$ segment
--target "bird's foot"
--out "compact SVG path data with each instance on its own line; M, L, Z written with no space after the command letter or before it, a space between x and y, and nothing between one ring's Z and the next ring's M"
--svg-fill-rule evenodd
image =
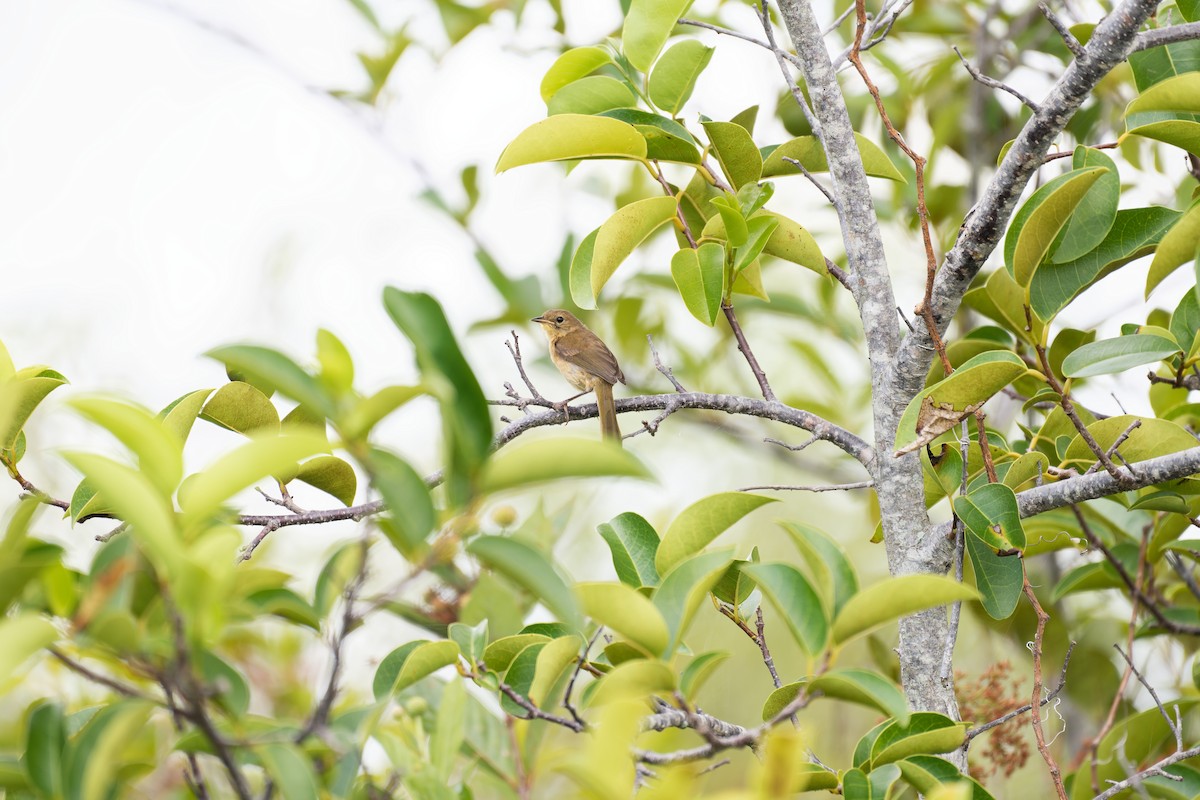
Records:
M555 411L563 416L563 421L559 424L567 424L570 420L569 400L560 401L552 402L552 406Z

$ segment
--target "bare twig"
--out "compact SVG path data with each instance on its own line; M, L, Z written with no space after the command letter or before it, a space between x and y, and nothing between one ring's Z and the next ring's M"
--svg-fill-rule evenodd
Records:
M763 490L786 491L801 491L817 493L835 491L844 491L874 487L874 483L871 479L859 482L827 485L763 485L742 487L736 491L745 492Z
M976 68L962 55L956 45L952 48L973 79L985 86L1005 92L1009 94L1036 113L1040 110L1038 104L1014 88L1002 82L985 75Z
M1182 728L1171 718L1154 688L1145 678L1137 668L1130 656L1115 642L1113 646L1120 654L1139 681L1151 695L1158 709L1175 737L1177 750L1183 750ZM1177 713L1179 706L1174 706Z
M950 615L940 674L941 681L950 681L953 676L953 652L957 641L958 629L961 613L961 601L956 601L950 608ZM953 562L955 566L955 578L961 583L963 579L965 540L965 525L955 514L952 527L954 539L954 551ZM967 419L961 422L959 443L962 466L960 481L960 494L966 496L969 476L969 454L970 440Z
M722 302L721 307L738 344L738 348L745 358L759 386L765 400L769 402L777 402L777 398L770 386L765 373L753 353L737 318L732 303Z
M558 716L544 711L503 681L498 679L498 688L506 696L529 714L528 719L542 720L565 727L577 733L586 730L587 726L584 722ZM479 670L487 669L480 663Z
M1134 40L1131 52L1136 52L1178 42L1200 39L1200 22L1192 22L1141 32Z
M774 444L794 452L798 452L803 450L818 440L816 437L812 437L797 445L792 445L778 439L766 436L763 440L764 443Z
M782 684L775 667L773 658L768 647L765 637L765 624L764 617L761 605L756 610L756 623L757 643L762 654L763 661L771 676L774 685L776 689L780 688Z
M995 719L967 731L963 747L968 747L971 741L978 736L1013 719L1018 716L1032 710L1032 703L1028 703ZM1065 686L1066 674L1076 642L1072 640L1066 653L1056 688L1041 698L1039 706L1044 707L1054 700L1061 692Z
M1034 681L1030 707L1040 709L1043 690L1042 663L1042 655L1045 627L1050 618L1042 607L1028 579L1027 572L1023 572L1023 589L1037 616L1037 626L1032 649L1034 665ZM1038 750L1046 764L1059 800L1067 800L1067 796L1062 780L1060 768L1047 746L1040 711L1032 714L1031 719Z
M837 203L830 189L826 187L798 160L790 157L784 156L782 160L795 166L809 181L813 185L827 198L832 206Z
M588 659L591 649L604 630L603 626L598 626L596 630L586 644L566 688L563 699L562 704L574 720L581 725L585 724L583 720L579 715L573 704L572 697L575 684Z
M1040 2L1037 7L1050 24L1058 32L1064 43L1076 58L1082 57L1085 52L1084 48L1071 32L1068 27L1049 7L1045 2Z
M1186 750L1180 750L1149 767L1119 782L1112 782L1108 789L1094 797L1094 800L1107 800L1128 789L1137 786L1149 777L1160 776L1171 778L1176 778L1170 773L1165 772L1166 768L1180 762L1200 755L1200 745Z
M664 364L655 346L651 335L647 333L647 339L655 367L672 385L678 393L684 393L687 391L674 375L672 369Z
M678 24L696 27L712 31L720 35L724 35L739 39L776 53L776 49L769 43L738 31L702 21L685 18L679 18ZM783 51L782 56L795 64L796 56Z
M138 688L122 682L109 676L99 673L85 666L80 662L69 656L55 646L51 645L46 648L50 655L72 671L93 682L106 687L123 696L145 700L161 705L163 701L144 692Z
M1200 599L1200 585L1195 578L1192 567L1184 564L1182 557L1175 553L1168 551L1165 556L1168 563L1181 579L1195 598Z
M1118 449L1128 438L1132 432L1134 430L1141 426L1141 420L1135 418L1125 430L1113 443L1104 454L1110 458L1116 453ZM1098 461L1082 474L1091 474L1100 468L1102 462Z

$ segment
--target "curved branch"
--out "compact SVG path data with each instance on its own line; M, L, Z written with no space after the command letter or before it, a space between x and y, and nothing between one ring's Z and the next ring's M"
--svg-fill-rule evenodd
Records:
M1039 110L1028 120L966 221L955 245L945 257L934 287L932 309L940 334L944 332L959 306L963 295L999 242L1022 191L1043 161L1043 156L1102 78L1126 59L1139 39L1138 29L1155 10L1159 0L1125 0L1096 26L1083 55L1074 61L1039 105ZM906 337L895 362L899 386L914 393L923 385L931 357L931 336L919 328Z
M1200 21L1151 30L1141 33L1135 38L1131 53L1179 42L1200 39Z

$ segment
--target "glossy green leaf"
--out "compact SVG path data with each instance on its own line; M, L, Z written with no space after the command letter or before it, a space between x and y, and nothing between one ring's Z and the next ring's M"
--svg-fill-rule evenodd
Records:
M84 800L103 800L111 795L114 786L119 786L117 776L125 761L124 754L133 739L146 725L154 706L150 703L138 700L124 700L103 708L88 722L72 743L67 770L67 796Z
M890 764L871 770L868 774L856 768L849 770L843 775L842 790L845 800L886 800L891 787L900 777L900 769Z
M956 497L953 504L956 515L964 522L969 532L996 550L1024 549L1026 540L1014 491L1002 483L989 483L972 490L968 495Z
M839 777L837 773L819 764L811 763L801 763L798 770L799 776L796 788L797 792L828 791L836 789L839 785Z
M25 751L23 758L30 782L44 797L57 798L64 795L63 777L65 748L67 743L66 723L61 706L55 702L44 701L37 704L28 717Z
M455 663L459 655L458 645L451 641L434 641L416 640L405 644L389 653L379 664L373 680L373 693L376 700L399 692L441 668Z
M247 380L258 386L268 386L282 394L308 407L313 411L325 417L332 415L335 409L334 401L320 382L285 355L272 349L251 345L232 345L209 350L206 355L225 364L227 368L245 375Z
M1057 263L1066 263L1081 257L1095 248L1105 239L1115 220L1120 196L1120 177L1116 164L1103 151L1081 145L1074 149L1072 165L1075 170L1093 167L1103 167L1107 169L1084 195L1068 219L1050 252L1050 261Z
M829 620L818 593L799 571L790 565L781 563L765 563L743 566L742 570L751 576L775 606L795 638L807 654L814 656L819 655L825 648L829 635Z
M617 108L602 112L602 116L617 119L633 125L646 140L647 149L646 159L697 165L701 164L701 155L695 140L681 124L669 118L634 108Z
M619 634L649 655L657 657L662 656L669 642L670 635L666 623L653 603L638 591L622 583L580 583L575 586L585 615Z
M622 51L632 65L644 73L648 73L674 28L677 21L691 5L692 0L633 0L629 3L622 32Z
M666 652L672 653L681 641L693 616L711 589L721 577L732 559L728 551L718 551L699 554L682 562L664 575L652 598L653 602L666 622L671 635L670 645Z
M426 393L425 386L414 386L395 385L385 387L355 403L340 420L339 429L348 440L354 440L366 437L379 422L412 399Z
M1110 170L1105 167L1091 167L1073 170L1048 182L1036 191L1014 216L1005 239L1004 253L1006 266L1019 286L1028 287L1033 276L1075 210L1095 183Z
M1149 207L1119 210L1108 234L1097 247L1073 261L1060 264L1046 262L1036 270L1029 287L1029 296L1032 310L1039 319L1049 321L1080 292L1119 267L1154 250L1155 246L1180 217L1180 212L1164 207Z
M692 659L680 674L679 686L681 694L690 700L694 700L699 691L720 665L730 657L730 653L713 651L703 653Z
M448 638L457 644L464 659L472 666L484 659L484 654L488 645L488 620L486 618L473 627L460 622L451 623L448 629Z
M507 670L518 654L531 645L538 644L544 644L550 641L551 637L542 634L532 633L523 633L498 639L486 646L482 659L488 670L495 672L503 672Z
M923 610L949 604L961 600L973 600L979 597L976 591L944 576L915 574L888 578L862 590L850 599L834 621L832 632L833 644L841 645L858 636L863 635L904 616Z
M247 435L254 433L277 433L280 428L279 414L267 395L251 384L241 381L232 381L217 390L205 404L200 416L204 419L232 431Z
M353 504L357 487L357 476L352 466L343 459L329 455L323 455L309 460L301 464L296 474L296 479L308 484L332 496L346 506Z
M247 602L251 604L260 615L271 615L317 630L321 629L321 621L313 607L306 600L290 589L279 587L256 591L246 597Z
M917 791L927 796L944 786L957 786L961 784L968 784L969 788L964 800L994 800L993 796L972 778L964 775L955 765L943 758L931 755L915 755L895 762L900 769L904 780Z
M642 243L665 224L675 219L677 201L672 197L653 197L631 202L617 210L598 230L591 259L589 280L592 297L598 298L601 290L623 261Z
M828 697L873 708L900 721L907 721L910 713L905 695L896 685L877 673L860 669L834 669L810 681L801 681L783 686L772 693L764 704L761 717L764 721L775 717L793 701L803 687L807 686L809 692L819 697Z
M733 248L740 247L746 243L749 233L746 220L738 204L726 195L711 199L709 204L717 209L719 215L710 219L710 223L705 225L705 231L701 237L708 236L709 227L713 224L714 236L717 224L711 220L718 220L724 237Z
M481 491L492 493L568 478L617 477L652 478L651 473L632 453L612 443L601 440L570 437L558 437L535 440L506 448L490 459L481 475Z
M1144 90L1127 105L1125 113L1127 117L1140 113L1165 111L1195 113L1200 113L1200 72L1186 72L1163 80Z
M1070 353L1063 361L1064 376L1075 378L1081 378L1113 373L1165 359L1179 352L1180 348L1174 341L1152 334L1134 334L1090 343L1082 346Z
M579 605L574 594L547 558L538 551L521 541L501 536L482 536L473 540L466 550L486 566L494 570L528 591L572 630L580 630L582 626Z
M803 523L781 522L781 526L790 537L800 552L824 601L823 606L831 610L835 617L859 588L859 581L854 568L843 548L832 538L818 529Z
M68 381L60 374L50 369L36 368L32 370L21 370L0 386L0 449L12 450L15 446L19 435L32 413L48 394Z
M635 588L656 586L659 582L659 574L655 565L655 558L660 541L657 532L645 519L633 512L626 512L596 527L612 553L613 565L619 579L625 584Z
M951 752L959 748L963 742L966 725L952 720L944 715L930 712L914 712L905 725L895 721L886 726L875 740L871 749L871 763L873 768L919 754L937 754Z
M690 97L698 78L708 64L715 49L695 39L686 39L673 45L666 51L650 73L647 86L649 96L654 105L673 117L677 116Z
M977 536L966 536L965 546L974 570L976 587L980 594L981 603L986 613L994 619L1007 619L1014 611L1021 596L1023 585L1023 567L1020 557L998 555L994 549Z
M372 477L372 483L389 509L393 526L399 537L397 544L403 553L415 553L436 524L436 511L426 482L408 463L391 452L376 448L371 451L367 461Z
M574 81L561 88L551 99L548 104L548 114L552 116L564 114L583 115L593 115L617 108L626 108L636 105L637 99L629 87L623 82L606 75L593 75Z
M823 256L815 240L807 230L792 220L769 211L759 211L754 218L766 217L776 220L778 224L771 233L763 249L763 253L803 266L821 275L827 274L827 267ZM707 221L702 233L702 237L724 241L728 238L725 217L718 214Z
M255 746L254 752L262 762L264 769L274 782L276 788L284 800L318 800L319 796L317 782L312 760L303 752L299 746L288 742L272 742Z
M591 272L596 240L599 233L598 227L582 239L572 258L568 273L568 286L572 302L582 309L596 309L596 300L592 293L591 286Z
M590 705L597 706L629 698L642 699L652 694L663 692L669 692L675 688L675 675L664 662L644 659L640 659L623 663L612 670L597 682L597 686L590 698Z
M202 409L208 397L213 393L212 388L194 391L184 395L167 406L159 415L164 427L173 434L181 444L186 442L195 421Z
M727 529L747 514L767 503L775 502L775 498L739 492L725 492L701 499L682 511L672 522L658 547L655 561L658 572L663 575L685 559L699 552Z
M755 581L741 568L753 562L749 560L735 560L728 567L716 584L712 587L711 592L716 599L731 606L738 607L748 600L750 596L757 587ZM757 549L754 557L757 559Z
M158 418L146 410L124 402L98 397L79 397L72 400L71 405L86 418L108 430L137 456L139 468L154 484L164 496L171 496L182 477L183 471L182 444L176 436L169 432Z
M779 220L769 215L761 215L747 219L747 242L736 250L733 266L734 273L738 274L748 267L757 260L763 251L769 239L779 225Z
M430 763L437 778L445 784L449 782L455 762L462 748L466 737L468 696L462 680L449 680L443 686L438 703L436 724L430 736L429 747Z
M201 678L210 688L212 700L227 713L235 717L241 717L248 712L251 697L249 685L245 677L233 666L209 650L203 650L196 654L195 661Z
M499 173L519 166L536 163L591 158L619 158L640 160L646 157L646 141L634 127L614 119L597 116L574 114L559 114L540 121L528 127L509 143L500 156L495 169Z
M1200 122L1189 120L1164 120L1141 125L1128 131L1129 134L1157 140L1180 148L1192 154L1200 153Z
M598 46L574 47L560 55L546 72L541 82L540 91L542 100L548 103L553 96L565 86L590 74L601 67L613 62L608 49Z
M1191 207L1163 236L1157 248L1148 273L1145 293L1147 298L1155 287L1178 268L1194 260L1200 243L1200 203Z
M179 493L179 500L187 521L192 522L216 512L219 507L240 491L267 477L294 472L299 462L329 448L324 436L294 433L255 439L220 457L204 470L190 477ZM113 493L105 490L97 476L89 474L90 478L116 506L118 500Z
M763 162L761 154L747 130L739 124L732 122L707 121L702 123L712 146L712 151L731 186L736 190L745 185L757 182L762 174Z
M555 685L567 670L576 664L580 656L583 643L578 635L570 635L557 638L544 645L537 656L533 678L530 684L527 696L529 700L539 707L545 706Z
M1119 415L1089 424L1087 428L1101 448L1108 449L1128 428L1135 419L1140 420L1141 425L1132 431L1121 445L1118 451L1126 461L1135 462L1196 447L1196 440L1181 426L1171 421L1130 415ZM1074 436L1065 454L1065 460L1085 463L1089 466L1097 459L1082 437Z
M1131 67L1136 88L1143 92L1155 84L1179 74L1200 70L1200 42L1193 40L1187 40L1132 53L1128 60Z
M384 305L393 321L413 344L417 363L426 384L439 387L435 392L440 404L446 451L445 486L451 505L464 505L472 496L476 474L491 448L492 422L488 405L474 373L459 348L444 312L436 299L426 293L405 292L389 286L383 293Z
M682 248L672 258L670 268L672 277L689 312L701 322L711 327L715 323L724 293L724 247L712 242L701 245L698 249Z
M354 377L354 368L352 358L344 343L333 333L325 329L318 329L316 336L317 360L320 368L319 381L335 396L344 395L352 389Z
M802 164L811 173L826 172L829 168L825 153L816 136L801 136L775 147L763 161L762 178L802 174L799 167L783 159L792 159ZM861 134L855 133L855 138L867 176L880 177L904 183L905 179L884 151L872 141Z

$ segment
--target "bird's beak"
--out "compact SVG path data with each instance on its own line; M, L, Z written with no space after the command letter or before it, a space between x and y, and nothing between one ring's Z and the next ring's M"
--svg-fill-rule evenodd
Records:
M531 321L539 323L545 323L549 321L541 316L531 318Z

